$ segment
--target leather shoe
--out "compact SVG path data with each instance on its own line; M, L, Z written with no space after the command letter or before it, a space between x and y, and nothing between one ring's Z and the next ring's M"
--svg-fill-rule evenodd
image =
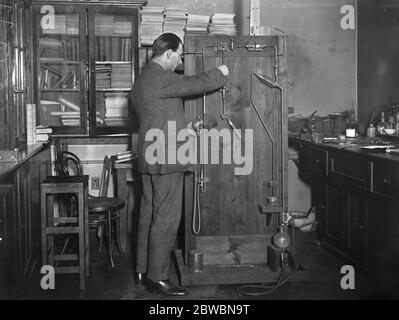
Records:
M144 286L145 278L145 274L143 273L138 273L137 272L135 281L137 286L141 288L145 287Z
M169 279L165 280L157 281L150 280L148 279L146 283L147 287L147 290L153 293L160 293L164 295L171 296L184 296L189 292L184 288L180 287L173 284Z

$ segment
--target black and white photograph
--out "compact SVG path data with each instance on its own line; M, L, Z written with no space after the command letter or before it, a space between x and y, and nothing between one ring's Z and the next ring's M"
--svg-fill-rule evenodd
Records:
M28 301L83 300L125 300L137 309L139 318L251 318L265 307L263 300L399 300L399 75L399 0L0 0L0 300Z

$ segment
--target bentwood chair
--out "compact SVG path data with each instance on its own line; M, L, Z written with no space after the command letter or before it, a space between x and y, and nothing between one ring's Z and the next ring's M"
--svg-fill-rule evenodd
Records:
M89 221L89 225L96 228L99 239L99 251L102 250L104 234L107 239L109 257L112 268L115 268L112 250L112 240L115 235L117 248L120 253L119 210L125 206L125 201L114 197L107 197L112 164L110 159L107 155L104 159L103 169L100 181L100 185L99 196L88 195ZM70 163L75 168L74 173L77 175L83 175L83 167L81 161L77 155L69 151L64 151L58 150L56 157L56 171L65 175L70 175L71 168ZM113 232L113 224L115 224L116 233Z

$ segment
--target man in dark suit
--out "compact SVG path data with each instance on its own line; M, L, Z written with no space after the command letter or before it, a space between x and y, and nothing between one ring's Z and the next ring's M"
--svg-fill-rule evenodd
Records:
M165 33L155 40L153 46L153 58L143 70L134 83L132 95L133 104L138 116L140 125L138 141L138 149L139 159L138 170L141 175L143 191L141 203L138 232L136 273L138 282L142 282L145 273L147 289L168 295L181 296L186 294L187 290L173 284L169 279L170 256L177 234L182 212L183 179L185 171L194 169L188 165L183 165L175 161L168 163L168 159L176 159L176 155L170 158L166 156L166 161L152 162L146 156L146 150L155 141L146 141L146 135L150 130L160 133L165 139L166 145L165 150L177 150L180 143L168 136L168 125L172 123L176 127L176 132L187 127L184 115L183 98L218 89L227 83L228 69L224 64L195 76L179 75L173 71L182 62L183 46L179 37L170 33Z

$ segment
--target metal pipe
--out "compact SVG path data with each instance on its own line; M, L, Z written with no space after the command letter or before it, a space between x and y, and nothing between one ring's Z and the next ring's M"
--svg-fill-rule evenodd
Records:
M275 153L274 146L275 143L273 138L269 130L268 129L266 124L263 118L253 100L252 96L253 88L252 90L253 84L253 76L256 74L254 73L251 74L250 88L250 92L251 98L250 97L251 104L255 110L256 113L262 124L262 125L266 132L271 142L271 148L272 164L271 162L272 176L271 178L273 182L274 181L275 175L275 170L274 161L275 161L274 157ZM272 187L272 195L274 196L274 190ZM260 79L259 76L258 79Z

